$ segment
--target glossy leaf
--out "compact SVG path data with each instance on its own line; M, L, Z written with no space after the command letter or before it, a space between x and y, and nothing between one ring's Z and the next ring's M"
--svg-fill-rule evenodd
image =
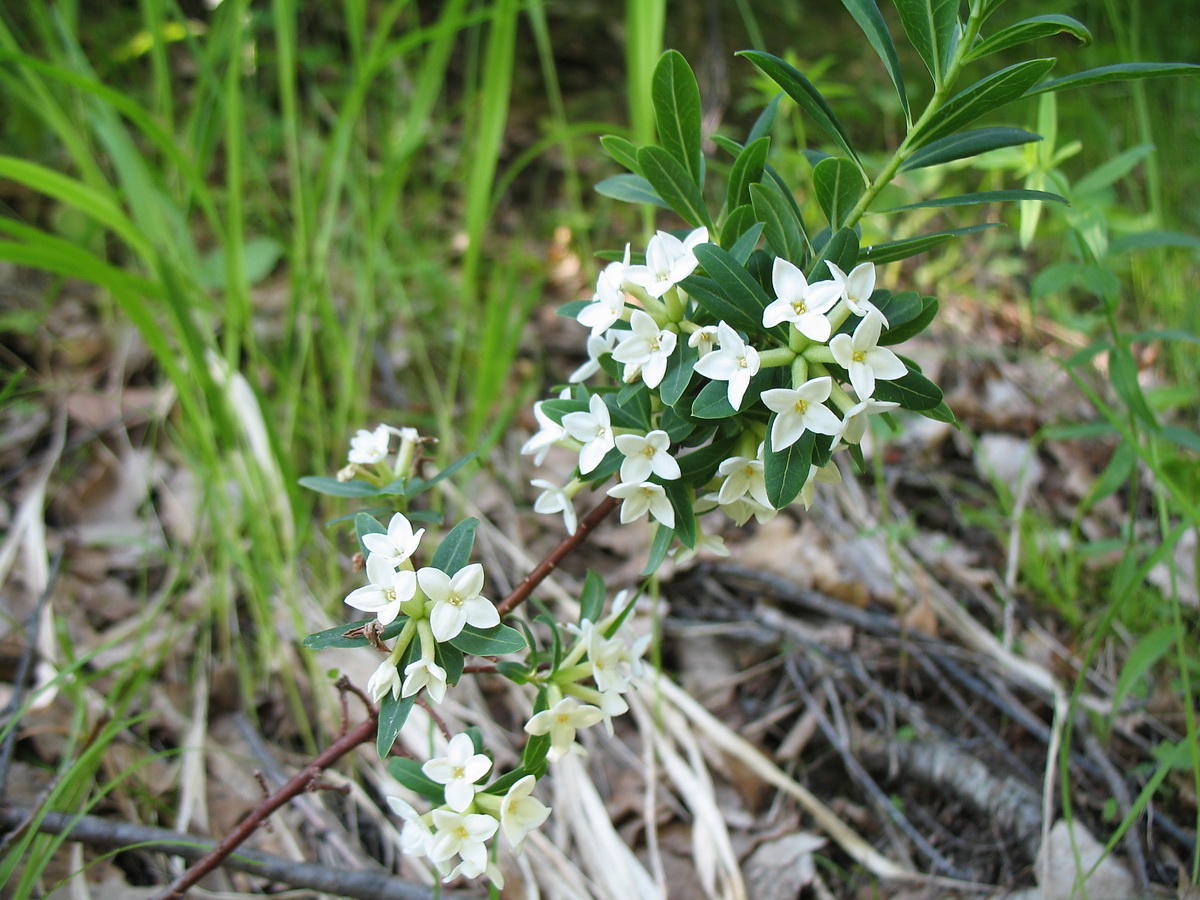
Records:
M826 280L832 277L826 264L827 260L832 261L846 272L850 272L860 260L858 236L853 229L843 228L834 233L818 255L807 277L810 284L822 280Z
M1068 33L1079 39L1084 45L1091 42L1092 36L1088 29L1079 21L1069 16L1057 14L1049 14L1032 17L1013 24L990 36L975 46L966 56L966 60L972 61L1002 50L1025 43L1061 33Z
M937 198L880 211L887 213L926 208L936 208L978 205L998 202L1027 201L1056 202L1069 205L1065 197L1051 192L1020 189L1010 189L970 193Z
M761 51L740 51L737 55L746 57L778 85L810 115L818 125L844 152L861 169L862 165L850 143L848 136L831 108L817 89L803 74L782 59Z
M686 391L694 373L694 364L697 358L697 351L689 346L681 336L674 351L668 359L667 368L659 388L660 400L669 407L675 406Z
M429 799L439 806L444 804L444 785L429 778L422 770L422 763L409 757L396 757L389 760L387 766L389 772L397 782L418 794Z
M885 346L901 343L922 332L934 319L938 310L938 301L936 297L926 296L920 298L921 308L918 314L909 319L902 324L895 324L880 336L879 344Z
M909 373L899 379L888 381L876 380L874 398L883 401L898 402L903 408L916 411L934 409L943 401L942 390L926 377L910 368Z
M684 546L690 549L695 547L698 531L695 511L693 503L694 493L693 489L679 480L671 480L663 484L664 491L673 508L675 516L674 532Z
M770 143L770 137L764 137L746 145L735 161L730 174L726 204L728 209L732 210L750 202L749 190L751 185L762 180Z
M430 562L431 567L438 569L452 576L468 564L472 550L479 521L472 517L461 521L447 534L435 552Z
M658 523L655 527L655 533L651 545L647 562L641 574L647 577L655 573L663 563L675 535L674 530Z
M598 622L602 616L607 594L603 578L592 570L587 570L580 598L580 621L588 620L593 622Z
M737 260L726 251L713 244L700 244L694 249L695 256L706 272L717 284L722 293L743 312L743 317L751 320L753 328L761 328L762 312L771 301L761 286Z
M888 28L875 0L842 0L843 5L855 20L882 61L894 85L906 119L910 120L911 116L901 68L894 44Z
M709 381L700 391L694 400L691 413L693 417L704 419L723 419L731 417L737 412L729 402L727 383L723 381Z
M680 456L678 460L681 472L681 482L695 486L703 485L713 477L722 462L729 456L737 442L738 435L734 434L724 438L715 440L710 444L691 453Z
M639 204L650 204L670 210L670 205L660 197L648 180L637 174L621 174L604 179L596 184L594 188L597 193L624 202Z
M958 42L960 0L895 0L895 4L906 34L930 72L936 86L942 87L945 72Z
M764 473L767 495L775 509L783 509L795 500L807 479L812 463L812 458L815 441L815 433L806 430L796 442L778 452L772 447L769 428L764 457ZM772 414L771 427L773 426L777 414Z
M899 171L904 171L936 165L973 156L993 150L1042 140L1041 135L1018 128L998 126L966 131L931 142L908 158Z
M299 479L300 485L316 492L328 495L349 498L359 498L377 496L380 492L378 488L362 480L339 481L335 478L323 476L307 476Z
M449 641L451 645L466 653L478 656L496 656L520 652L528 648L525 637L517 630L503 624L484 629L467 624L457 636Z
M753 222L729 249L730 256L741 264L745 265L755 250L764 227L762 222ZM739 207L743 211L747 211L752 216L752 210L748 207Z
M783 94L781 93L775 96L764 108L756 120L747 137L748 144L762 137L769 135L774 125L778 110Z
M477 457L475 452L471 452L455 461L429 479L417 478L412 479L400 492L405 498L410 499L431 488L441 481L451 476ZM384 493L390 493L391 485L384 489Z
M749 189L755 215L764 225L764 234L768 245L775 255L801 266L807 254L807 241L801 221L792 206L782 194L779 188L772 184L753 184Z
M687 222L694 226L704 225L713 231L712 224L699 187L691 178L680 162L663 148L650 146L639 149L638 159L644 174L656 193Z
M843 157L831 157L820 162L814 169L812 177L816 198L831 228L836 230L842 226L855 204L863 194L865 187L860 172L853 162Z
M341 624L329 629L309 635L303 639L303 646L311 649L368 647L368 641L364 636L347 637L346 633L361 628L374 619L368 618ZM406 616L400 616L382 630L380 637L384 640L390 640L399 634L408 620Z
M1111 65L1092 69L1039 84L1026 92L1030 96L1051 91L1062 91L1097 84L1152 78L1200 75L1200 64L1186 63L1167 63L1128 63Z
M640 174L640 169L637 159L637 147L627 139L616 135L605 135L600 138L600 143L614 160L635 174Z
M933 408L916 411L921 415L933 420L944 422L951 425L956 429L960 427L959 423L955 415L948 405L943 401Z
M703 183L703 161L701 139L702 114L699 91L694 73L682 54L674 50L668 50L660 58L654 70L651 92L657 128L662 148L679 162L698 189ZM646 175L642 156L639 150L638 161Z
M876 290L871 298L872 304L883 313L889 324L890 330L894 330L911 321L921 314L923 307L920 295L916 291L910 290L894 293L884 290ZM846 324L856 325L859 320L854 316Z
M864 249L859 256L859 261L869 261L879 264L908 258L919 254L942 244L951 239L993 227L999 227L999 223L987 223L978 225L920 236L908 239L871 246Z
M1021 97L1051 69L1056 61L1052 58L1025 61L1003 69L975 83L949 100L913 138L912 145L918 148L958 131L980 117Z

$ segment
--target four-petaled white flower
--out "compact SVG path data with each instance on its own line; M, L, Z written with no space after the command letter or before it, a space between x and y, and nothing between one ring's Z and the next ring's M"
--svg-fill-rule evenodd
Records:
M502 801L500 811L500 828L514 850L519 850L526 835L531 831L541 826L550 814L550 809L531 795L537 779L532 775L526 775L511 786Z
M807 431L830 435L840 433L841 422L835 414L824 405L832 390L832 379L826 375L806 381L797 389L780 388L765 391L762 396L764 404L777 414L771 432L771 443L773 450L780 451L792 445Z
M401 851L408 855L427 855L433 836L429 824L430 815L421 816L414 808L401 798L396 796L388 796L387 801L393 812L405 819L405 825L401 833Z
M676 284L691 275L699 263L694 254L694 247L708 242L708 230L704 227L699 227L687 235L683 241L668 233L659 230L649 242L646 251L646 265L630 266L624 273L626 281L641 287L651 296L657 298L661 297Z
M487 870L487 852L486 843L495 833L500 825L497 819L489 815L475 813L464 815L458 812L440 808L431 811L435 831L429 843L428 852L430 859L436 863L448 860L457 855L478 874Z
M638 483L648 480L652 473L667 481L680 478L681 472L678 462L669 453L670 439L665 431L655 430L644 436L633 434L620 435L616 437L616 446L625 457L620 470L620 481Z
M596 724L605 715L599 707L580 703L578 699L568 696L557 702L553 707L535 714L524 726L524 730L531 735L550 735L552 745L546 757L553 763L573 749L577 730Z
M492 769L492 761L484 754L476 753L472 739L467 733L457 735L449 741L447 756L429 759L422 766L422 772L433 781L443 785L447 805L458 813L465 812L471 805L480 786L475 783Z
M439 704L443 701L447 688L447 672L430 659L422 658L408 665L405 669L405 677L400 695L406 697L415 695L424 687L429 697L434 703Z
M882 327L886 324L882 314L871 309L856 327L852 336L843 333L834 336L828 346L836 362L848 371L850 380L860 401L870 398L874 392L876 380L895 380L907 374L907 366L890 350L877 346Z
M394 567L409 559L417 548L425 530L422 528L414 532L408 519L402 513L395 513L390 520L386 533L369 533L362 536L363 544L371 556L381 558Z
M621 483L609 489L606 493L623 501L620 516L620 520L622 524L637 520L648 512L658 521L669 528L673 528L675 523L674 510L662 486L649 482L640 483Z
M770 506L765 483L765 468L763 459L737 456L728 458L722 462L718 468L718 473L724 477L718 495L720 505L726 505L748 495L756 502L764 506Z
M842 430L840 434L838 443L857 444L861 442L866 430L869 416L883 413L900 407L900 403L889 401L880 401L869 398L859 402L846 411L842 423Z
M581 639L586 640L587 656L592 668L592 674L598 690L605 692L625 693L629 688L631 678L640 672L642 655L649 643L650 635L646 635L631 646L619 636L606 638L602 629L585 620L581 629Z
M439 642L449 641L461 633L464 626L468 624L480 628L489 628L499 624L500 619L495 606L488 600L480 595L485 580L482 565L475 563L463 567L452 577L439 569L428 567L420 569L416 576L422 590L434 604L429 614L429 621L435 639Z
M367 612L376 613L379 623L386 626L396 619L403 603L415 596L416 588L416 578L411 570L399 571L385 558L369 554L366 563L366 573L370 584L356 589L346 596L344 602L354 608Z
M841 290L841 297L845 300L848 307L854 314L861 317L872 311L877 312L883 320L885 328L887 325L886 318L870 300L875 288L876 276L874 262L859 263L848 275L835 264L831 262L826 262L831 274Z
M530 437L521 448L520 453L524 455L534 455L534 466L541 466L551 446L568 436L563 426L549 418L542 410L543 400L534 404L533 411L539 426L539 431Z
M698 357L703 357L716 349L718 335L716 326L708 325L699 328L690 335L687 345L697 350Z
M350 448L348 454L348 461L355 464L370 465L383 461L388 454L390 439L393 430L382 424L373 431L362 429L358 430L350 442Z
M612 353L613 359L624 364L623 380L630 384L640 376L649 388L658 387L665 374L667 362L677 343L677 335L672 331L660 328L653 318L643 310L635 310L630 317L631 330L618 335L619 343Z
M367 685L367 694L377 703L390 693L395 700L401 696L401 683L397 667L394 663L385 660L376 670L369 679Z
M735 410L740 407L751 378L759 371L760 363L758 352L744 341L736 331L722 320L717 326L720 349L702 356L694 365L694 370L711 379L728 381L728 400Z
M535 501L534 510L541 514L562 513L565 525L569 534L574 534L577 526L577 517L572 498L567 494L565 489L545 479L533 479L530 484L534 487L541 488L542 492Z
M600 357L604 354L613 351L616 339L616 332L610 332L604 336L590 335L586 343L586 351L589 359L568 376L569 383L576 383L585 381L600 370Z
M611 262L599 275L595 292L591 303L580 310L576 318L579 323L591 329L593 336L598 336L607 330L621 318L624 311L625 301L624 283L630 260L630 245L627 243L623 260Z
M816 483L835 484L841 483L842 479L840 471L836 465L829 464L823 467L811 466L804 485L799 493L799 497L805 510L809 509L814 499Z
M810 285L800 269L781 257L777 257L773 265L772 280L777 299L763 310L763 326L774 327L785 321L793 324L800 333L811 340L822 343L828 341L831 333L831 324L824 314L834 306L842 295L842 285L835 280L818 281Z
M732 554L721 535L698 533L694 547L690 548L680 545L671 550L670 553L678 568L689 562L701 553L706 553L720 557L728 557Z
M612 430L609 411L602 397L596 393L589 398L589 412L578 411L569 413L563 416L563 426L569 436L583 443L579 456L579 468L581 473L586 474L596 468L607 453L615 447L615 440Z

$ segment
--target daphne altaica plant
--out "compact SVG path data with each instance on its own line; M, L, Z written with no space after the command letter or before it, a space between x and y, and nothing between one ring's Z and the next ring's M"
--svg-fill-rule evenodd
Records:
M759 50L741 53L782 89L741 143L717 134L711 138L730 159L721 202L710 207L713 190L702 148L700 99L694 74L680 53L664 53L653 76L653 99L660 144L641 148L616 135L601 139L607 152L628 171L597 185L606 196L667 209L688 227L656 233L639 253L627 244L600 272L593 296L560 309L586 329L587 360L557 395L534 405L539 429L521 449L539 466L552 446L579 454L573 478L564 485L537 478L536 512L561 514L568 533L577 532L576 496L586 488L605 492L604 511L619 505L621 523L652 519L653 537L644 574L652 576L670 552L726 551L708 515L765 521L798 500L808 508L817 482L841 479L832 458L841 451L861 467L860 444L874 416L886 420L904 411L954 423L940 390L900 348L934 321L937 298L879 286L878 266L922 253L988 224L863 246L861 220L898 174L1041 139L1037 134L1013 127L968 127L984 115L1023 97L1112 80L1195 72L1185 64L1115 66L1045 81L1056 60L1042 57L1008 66L957 89L961 76L992 53L1062 32L1089 41L1086 27L1065 15L1043 15L985 33L985 25L1002 0L971 0L965 21L959 0L895 0L900 22L932 79L932 97L915 118L889 30L873 0L842 0L880 57L893 84L908 127L902 143L877 165L861 157L828 103L801 71ZM514 852L550 812L533 794L549 764L578 749L577 732L621 714L646 645L624 629L634 603L621 593L610 605L604 580L592 571L584 580L578 620L567 625L540 615L543 631L503 623L516 603L491 601L482 564L470 561L477 522L470 518L449 529L433 550L420 513L407 510L411 500L462 465L463 459L428 480L416 475L421 439L413 429L380 426L352 438L348 466L334 478L305 478L307 487L345 497L384 500L395 510L383 525L374 512L354 516L368 583L350 592L344 602L371 617L307 638L308 647L375 648L384 658L366 688L379 707L378 752L387 757L417 697L437 705L463 676L465 656L487 657L480 669L529 687L532 700L520 766L498 773L476 729L447 737L444 754L422 764L399 756L388 761L395 778L430 803L425 813L394 797L391 806L405 821L402 840L406 852L425 856L445 879L485 875L499 883L494 838L501 832ZM770 136L781 96L791 97L828 137L837 154L808 150L812 178L800 188L814 201L824 221L806 219L793 188L770 164ZM1008 201L1066 201L1043 191L1003 190L921 200L898 209L980 205Z

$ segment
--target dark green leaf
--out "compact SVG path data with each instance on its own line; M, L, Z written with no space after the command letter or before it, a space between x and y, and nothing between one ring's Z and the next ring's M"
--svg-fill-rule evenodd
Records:
M640 174L640 169L637 159L637 147L627 139L616 135L605 135L600 138L600 143L615 161L635 174Z
M744 145L729 137L718 134L713 134L710 138L714 144L727 152L736 160L744 148Z
M930 295L920 298L921 308L917 314L901 324L893 324L889 314L889 323L893 326L882 334L879 341L879 345L892 345L904 342L924 330L936 316L938 309L938 300Z
M666 431L671 440L672 444L677 444L690 438L696 431L696 426L690 418L671 407L667 407L660 416L660 428Z
M449 643L463 652L478 656L496 656L520 652L528 648L526 639L519 631L503 624L484 629L467 624L459 635L452 639Z
M890 213L915 209L951 207L987 204L995 202L1003 202L1027 200L1068 204L1067 199L1058 194L1039 190L1009 189L962 194L933 199L880 211L882 213Z
M761 182L770 143L770 137L763 137L745 146L735 161L730 174L726 202L727 209L732 210L740 206L750 203L749 189L751 184Z
M571 412L588 411L588 402L574 399L554 399L542 401L540 408L543 414L552 421L560 425L564 416Z
M842 226L855 204L861 196L865 188L860 171L850 160L842 157L831 157L820 162L814 169L812 177L817 200L831 228L835 230Z
M811 116L814 120L861 169L861 165L845 131L831 108L813 84L801 73L782 59L761 51L740 51L737 55L746 57L776 83Z
M1042 140L1042 136L1022 129L999 126L966 131L931 142L906 160L899 171L904 171L936 165L973 156L993 150Z
M802 224L793 207L782 194L778 187L772 184L754 184L749 187L755 215L764 225L764 234L768 245L775 254L800 266L807 255L807 241Z
M832 261L848 274L860 259L858 237L853 229L843 228L835 232L819 253L807 277L810 284L820 280L826 280L832 277L825 261Z
M402 491L403 497L410 499L427 490L457 472L476 457L477 453L471 452L452 463L429 479L414 478Z
M650 431L650 392L645 383L639 380L622 386L621 390L616 393L606 393L602 395L610 414L610 418L614 426Z
M727 382L721 381L710 381L701 390L694 401L691 413L693 417L704 419L722 419L731 417L737 412L728 401L728 389Z
M761 328L762 312L771 301L761 286L739 262L728 252L713 244L699 244L694 249L695 256L709 277L715 281L724 295L737 306L752 323L753 329Z
M813 432L806 430L796 442L780 451L772 449L769 429L765 449L764 472L767 495L775 509L782 509L793 502L806 482L811 468L815 437ZM778 414L773 412L771 419L771 429Z
M346 632L360 628L374 620L369 618L342 624L326 630L306 636L303 641L303 646L310 649L344 648L363 647L369 645L366 637L345 637ZM406 617L399 617L384 632L389 638L395 636L403 628L403 623L408 621ZM395 631L391 635L387 635L388 630Z
M660 524L656 525L654 537L650 549L647 563L641 574L645 576L653 575L663 563L675 535L674 530Z
M380 758L387 758L395 741L407 718L416 700L416 695L405 698L396 699L390 692L379 703L377 743L377 750Z
M506 773L489 784L484 788L484 792L500 796L504 796L511 787L523 778L531 773L522 766L519 766L513 770Z
M775 96L764 108L756 120L747 137L747 143L751 143L759 138L769 135L773 127L777 115L779 104L784 94L780 93Z
M707 446L678 458L681 474L680 481L694 487L704 485L713 477L721 463L729 456L738 439L738 435L734 434L717 440Z
M603 180L595 185L595 190L602 195L628 203L653 205L666 209L672 208L655 190L648 180L637 174L620 174Z
M920 236L913 238L871 246L864 249L859 256L860 261L870 261L880 264L907 258L920 254L953 238L983 230L992 227L999 227L999 223L987 223L978 225Z
M909 290L893 294L885 290L876 290L872 295L871 300L872 304L883 313L888 322L891 329L895 329L909 322L921 314L923 308L920 296L916 291Z
M703 184L703 162L701 140L701 125L702 119L700 97L695 75L685 59L678 51L668 50L660 58L654 71L651 90L657 128L663 149L676 159L689 175L698 190ZM638 161L647 177L642 156L639 150Z
M354 516L355 527L360 549L365 559L369 552L362 541L363 536L367 534L387 534L387 529L373 516L364 512L360 512Z
M389 760L387 766L389 772L400 784L440 805L445 802L443 785L430 779L422 770L422 764L416 760L408 757L396 757Z
M909 104L905 89L901 67L891 35L875 0L842 0L843 4L855 20L882 61L896 89L906 120L911 120Z
M593 571L588 569L580 596L580 623L585 620L598 622L603 615L603 611L606 600L606 588L603 578Z
M666 370L662 381L659 386L659 397L670 408L677 404L689 385L694 372L694 364L697 358L697 353L681 336L674 351L668 359Z
M464 656L462 651L449 643L436 643L435 648L435 663L445 671L447 684L451 686L457 684L461 677L464 667Z
M1200 73L1200 64L1186 63L1125 63L1095 68L1039 84L1027 92L1028 96L1054 91L1067 90L1096 84L1161 77L1186 76L1194 76Z
M890 381L876 380L874 399L899 403L903 408L916 411L935 409L943 400L942 391L931 381L919 373L912 371L910 366L910 372L902 378Z
M521 759L521 765L530 773L540 778L547 768L546 757L551 745L551 740L548 733L543 735L531 735L527 740ZM539 688L533 708L534 715L549 708L547 690L544 686Z
M592 301L586 300L575 300L562 304L556 308L556 314L572 320L577 319L579 313L585 308L590 305Z
M930 409L918 410L919 414L927 418L947 423L951 425L956 429L960 427L958 420L951 409L943 400L936 406Z
M958 43L960 0L894 0L905 32L930 72L937 87L942 87L945 73Z
M722 226L720 246L742 261L749 256L762 231L761 224L757 220L752 207L748 205L743 205L733 210L728 216ZM750 249L745 251L746 241L750 241ZM752 229L754 233L749 237L745 237ZM739 249L737 253L733 252L735 248Z
M694 493L692 487L679 480L670 480L663 484L664 491L673 508L675 515L674 532L684 546L690 549L695 547L697 536L697 527L696 516L693 504Z
M733 327L748 331L761 327L761 318L757 318L733 302L713 279L702 276L693 275L679 283L687 292L714 321L724 320Z
M691 179L689 174L678 160L662 148L652 146L639 149L639 162L646 178L660 197L686 221L694 226L704 225L712 231L712 224L699 187Z
M361 480L339 481L335 478L320 476L306 476L299 479L299 485L322 494L350 498L360 498L380 495L379 488Z
M914 135L911 143L914 148L923 147L938 139L954 133L978 118L1021 97L1051 69L1056 61L1052 58L1025 61L1003 69L975 83L952 98Z
M1077 20L1069 16L1057 14L1049 14L1037 16L1023 20L1005 28L979 43L966 56L966 60L971 61L1008 48L1063 32L1070 33L1084 44L1091 43L1092 35L1085 26Z
M730 256L740 264L745 265L750 258L755 249L764 227L761 222L754 222L741 236L738 240L729 250ZM746 211L752 216L752 211L749 206L739 207L739 211Z
M430 565L452 576L468 564L473 547L478 520L472 517L460 522L446 535L432 557Z

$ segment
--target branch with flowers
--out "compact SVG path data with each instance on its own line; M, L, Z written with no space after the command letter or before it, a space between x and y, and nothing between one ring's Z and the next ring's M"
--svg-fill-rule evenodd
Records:
M887 68L909 126L901 144L872 175L831 108L807 77L783 60L757 50L742 53L825 131L839 155L811 151L807 209L770 161L771 133L780 100L767 105L743 143L711 135L731 161L717 213L708 206L712 185L702 147L700 98L694 74L680 53L664 53L653 76L653 102L661 144L639 148L620 136L603 137L602 145L627 171L596 186L608 197L670 209L688 227L654 234L643 250L609 254L591 297L559 309L586 329L587 360L555 395L534 405L538 428L521 449L539 467L553 446L578 455L572 478L565 484L535 478L537 513L561 515L569 536L498 606L487 597L484 567L471 559L477 522L469 518L448 529L432 549L428 515L410 508L414 499L467 462L464 458L429 479L421 477L419 434L383 425L352 438L348 465L334 477L305 478L306 486L339 497L383 501L393 509L385 524L371 512L353 516L368 583L349 592L344 603L369 617L307 638L309 648L374 648L385 655L366 687L379 708L376 747L387 758L417 700L439 705L465 674L488 673L526 687L531 701L519 766L499 773L476 728L448 736L442 754L422 763L397 755L387 763L396 780L427 802L426 812L395 796L390 808L403 819L404 852L426 857L443 879L484 876L500 886L495 839L501 834L514 853L551 812L533 793L551 764L580 749L577 732L621 715L647 643L626 627L634 603L626 590L613 598L599 573L586 573L578 620L566 624L539 615L538 630L512 616L557 563L618 505L622 525L649 518L653 533L643 574L652 577L669 553L728 552L719 534L722 519L765 522L796 502L811 506L817 483L839 481L838 452L862 469L860 444L876 417L891 426L902 411L955 423L939 389L899 347L928 327L939 311L937 298L880 286L877 266L919 254L990 224L864 245L863 217L898 174L1041 138L1014 128L967 128L981 117L1025 96L1120 78L1179 73L1189 67L1112 68L1044 82L1054 59L1036 59L1004 68L956 92L954 86L967 66L999 50L1064 31L1086 40L1086 28L1065 16L1041 17L982 34L1002 0L971 0L965 21L959 4L895 0L903 27L933 79L932 96L915 119L888 28L873 0L843 0ZM1009 189L921 201L903 208L1065 200L1048 192ZM576 499L586 487L607 496L581 521ZM467 656L487 658L488 664L466 666Z

